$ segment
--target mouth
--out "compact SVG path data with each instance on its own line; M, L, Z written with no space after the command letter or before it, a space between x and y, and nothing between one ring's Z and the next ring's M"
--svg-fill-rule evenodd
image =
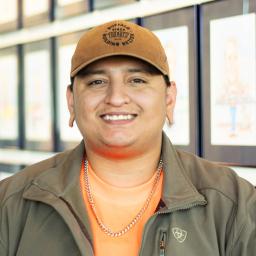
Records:
M115 122L130 121L134 120L136 118L137 114L118 113L107 113L109 114L104 114L100 116L104 121L111 122Z

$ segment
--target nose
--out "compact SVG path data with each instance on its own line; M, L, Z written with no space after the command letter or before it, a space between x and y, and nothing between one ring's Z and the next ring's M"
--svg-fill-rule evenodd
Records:
M111 83L107 90L105 99L105 103L116 107L119 107L130 102L130 99L127 93L125 86L121 80L119 79L120 80L112 81L111 82Z

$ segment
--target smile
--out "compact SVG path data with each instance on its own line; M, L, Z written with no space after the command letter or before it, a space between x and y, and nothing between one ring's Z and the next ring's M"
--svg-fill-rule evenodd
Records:
M112 115L106 114L107 115L103 115L102 118L107 121L116 121L131 120L135 118L135 115L129 114L126 115L124 114L117 115L117 114Z

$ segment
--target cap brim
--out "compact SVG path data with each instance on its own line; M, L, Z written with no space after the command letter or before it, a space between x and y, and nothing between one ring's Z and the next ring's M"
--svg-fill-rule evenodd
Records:
M77 74L77 73L90 64L98 60L109 57L114 56L128 56L136 58L144 61L148 63L153 66L160 71L163 75L167 75L168 77L168 73L167 73L160 67L156 65L150 60L146 58L144 58L135 54L133 54L125 52L117 52L113 53L110 53L106 54L90 59L90 61L85 62L81 65L74 69L71 73L71 78L75 77Z

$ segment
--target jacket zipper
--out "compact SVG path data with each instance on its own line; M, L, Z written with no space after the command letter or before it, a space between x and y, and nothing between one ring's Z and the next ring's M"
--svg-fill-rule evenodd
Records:
M159 256L165 256L166 241L167 234L165 231L161 234L160 245L159 243L160 252Z

